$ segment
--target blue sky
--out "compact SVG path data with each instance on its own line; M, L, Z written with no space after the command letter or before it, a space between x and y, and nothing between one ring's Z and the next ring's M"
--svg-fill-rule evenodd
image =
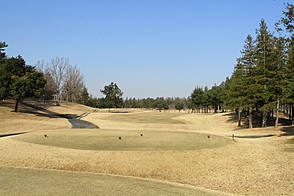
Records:
M86 85L93 96L102 96L99 90L112 81L117 83L124 93L124 97L137 97L137 98L162 96L167 97L187 97L196 86L210 86L218 84L231 74L235 63L235 59L240 56L240 52L247 34L254 34L260 20L264 18L268 24L270 30L274 30L274 23L278 21L284 8L284 3L294 1L272 0L157 0L79 0L47 0L10 0L1 2L1 20L0 41L8 42L7 54L11 56L22 55L29 64L33 65L39 60L49 61L55 57L68 57L71 64L78 66L85 78Z

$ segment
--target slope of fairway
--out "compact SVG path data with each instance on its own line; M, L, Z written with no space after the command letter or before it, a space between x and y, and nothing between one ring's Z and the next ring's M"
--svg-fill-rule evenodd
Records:
M175 113L161 112L142 112L140 113L134 113L128 114L130 113L122 114L117 114L109 116L104 118L106 120L117 121L122 122L141 123L151 123L170 124L185 124L185 122L180 120L174 119L173 118L177 117L183 114L179 113Z
M67 148L87 150L134 151L150 151L173 150L193 150L218 147L225 145L228 140L219 136L208 136L204 134L182 132L160 131L146 131L140 132L136 131L116 130L100 130L79 129L75 130L65 130L45 132L37 132L24 134L14 137L15 139L31 143L52 146ZM49 136L44 137L45 134Z
M1 183L0 195L58 195L121 195L119 196L128 195L197 195L201 196L220 195L213 192L209 192L186 187L152 181L142 180L131 178L84 173L70 172L54 171L44 170L24 169L16 168L0 168L0 185Z

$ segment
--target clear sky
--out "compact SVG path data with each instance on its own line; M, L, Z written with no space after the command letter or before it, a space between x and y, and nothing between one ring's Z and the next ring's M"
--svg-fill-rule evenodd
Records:
M240 52L247 34L254 34L260 20L264 18L268 24L270 30L274 30L274 24L281 17L285 2L294 2L281 0L78 0L2 0L1 5L1 18L0 41L8 42L7 54L11 56L22 55L29 65L33 65L39 60L49 61L55 57L68 57L71 64L78 66L85 78L86 85L93 96L101 96L99 90L112 81L117 83L124 93L124 97L137 97L137 98L162 96L167 97L175 96L187 98L196 86L211 86L221 82L232 73L236 58L240 56Z

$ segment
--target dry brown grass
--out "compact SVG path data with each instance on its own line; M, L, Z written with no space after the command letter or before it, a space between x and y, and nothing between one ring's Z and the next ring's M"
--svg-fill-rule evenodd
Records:
M170 113L166 112L163 114L160 112L136 112L138 113L134 113L126 114L126 113L108 116L109 117L105 117L105 120L117 121L122 122L138 123L153 124L185 124L185 122L177 119L173 119L181 115L180 113Z
M25 101L25 103L29 103L42 108L49 111L47 112L38 110L23 104L19 104L19 112L13 112L15 102L12 100L6 100L1 102L0 103L0 134L20 132L27 132L43 130L52 130L66 128L71 128L71 125L66 118L58 118L50 116L50 112L60 114L69 114L80 115L86 112L90 112L94 110L93 108L78 104L72 103L63 103L59 106L49 103L44 104L39 102L33 101Z
M0 103L0 134L7 133L24 132L28 132L40 130L64 128L69 128L71 127L67 120L62 118L51 118L45 115L46 113L34 109L21 104L19 106L19 112L13 112L14 105L14 101L9 100ZM40 104L38 105L48 109L50 106Z
M0 166L39 168L67 170L82 171L142 177L164 180L188 184L209 189L222 191L231 193L253 195L293 195L294 191L294 153L284 149L294 144L287 143L287 141L294 136L288 136L280 137L274 136L269 138L247 139L237 139L229 144L219 148L188 151L167 151L163 152L149 151L140 152L132 151L127 152L113 151L98 151L69 149L35 144L18 141L8 137L0 139ZM122 115L113 113L94 112L83 119L93 122L103 129L150 130L209 133L224 136L229 136L233 133L237 135L260 135L269 134L278 135L282 133L279 129L267 128L268 129L235 130L235 125L230 122L229 116L221 114L187 114L183 113L173 119L185 121L185 124L138 123L130 122L122 122L111 120L111 116ZM70 108L65 108L66 112L70 112ZM7 121L1 125L6 126Z
M6 196L13 195L20 195L25 196L30 195L48 195L65 196L69 195L73 196L86 195L118 195L122 196L135 195L148 195L152 196L163 195L188 195L207 196L228 195L223 193L185 185L154 180L152 179L148 179L111 175L104 175L86 172L73 172L39 169L17 168L0 168L0 176L1 174L0 183L1 185L0 194ZM29 179L29 183L24 183L22 179Z

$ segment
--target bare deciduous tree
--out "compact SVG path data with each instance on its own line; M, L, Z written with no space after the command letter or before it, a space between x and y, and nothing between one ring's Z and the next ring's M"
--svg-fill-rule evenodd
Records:
M66 75L64 83L64 92L68 101L76 101L79 99L84 88L83 76L81 74L79 69L75 66L68 65L66 71Z
M69 66L68 59L67 59L63 57L57 57L53 59L52 59L49 65L48 66L48 71L52 78L55 84L55 90L57 98L60 101L62 98L62 93L65 80L66 72L66 68Z
M52 99L54 94L56 94L57 90L56 84L50 72L50 70L48 64L45 64L44 60L38 60L35 66L38 71L43 73L44 77L44 78L46 81L44 92L44 103L46 99L47 100Z
M49 62L46 65L44 61L39 61L35 64L38 70L44 73L44 76L47 82L45 89L46 93L45 94L47 99L51 98L54 93L58 101L64 100L71 101L75 101L79 100L83 91L85 87L83 80L83 76L81 75L80 71L77 66L73 66L68 63L68 59L61 57L56 57Z

